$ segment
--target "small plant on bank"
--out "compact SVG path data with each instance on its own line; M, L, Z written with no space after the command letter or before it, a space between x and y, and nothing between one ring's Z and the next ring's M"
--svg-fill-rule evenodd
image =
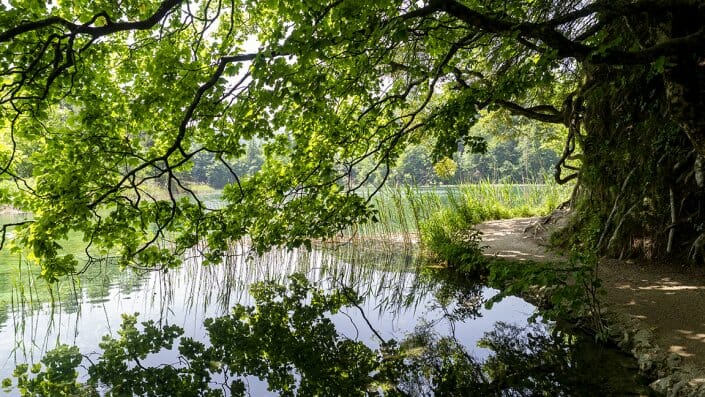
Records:
M493 185L480 185L479 197L495 197L492 201L481 201L477 199L478 191L462 190L458 193L448 194L443 208L433 213L420 224L420 239L424 253L430 262L456 274L471 278L487 277L490 285L502 291L488 302L489 306L507 296L523 296L541 308L541 317L552 320L567 319L575 321L595 334L598 339L606 339L608 331L602 318L599 298L600 282L597 276L598 257L583 250L573 252L568 263L554 263L514 262L497 259L489 260L482 255L481 234L474 228L476 224L489 219L534 215L539 202L535 191L529 191L529 195L518 201L513 200L515 192L512 187L497 188ZM544 203L556 203L558 195L551 194Z
M483 262L480 244L480 234L462 213L450 210L444 210L437 213L421 225L421 240L424 251L431 262L442 264L446 266L467 271Z
M488 181L476 184L425 187L410 185L401 185L383 189L374 199L373 204L376 211L375 221L349 228L348 234L365 239L402 241L410 244L414 241L423 240L424 224L446 217L448 212L459 212L462 220L469 228L478 223L489 220L544 215L552 211L570 195L570 187L549 183L533 185L495 184Z
M530 262L531 261L515 262L495 258L488 263L488 280L490 285L502 291L486 302L489 307L508 296L521 296L541 308L540 313L536 313L534 318L540 314L545 320L567 320L594 334L597 340L606 340L609 331L603 319L599 296L602 284L597 276L596 257L585 254L574 253L568 262L556 263Z

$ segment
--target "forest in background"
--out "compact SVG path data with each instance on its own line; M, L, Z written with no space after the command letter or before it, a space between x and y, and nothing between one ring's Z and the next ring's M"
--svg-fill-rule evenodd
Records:
M446 157L438 161L433 160L433 140L427 140L407 147L399 157L388 178L391 184L432 185L460 184L486 182L495 183L543 183L552 181L565 133L557 128L514 116L494 113L486 115L470 133L486 140L486 149L482 154L465 151L461 143L452 158ZM192 183L205 184L216 189L222 189L225 185L235 183L232 171L239 176L252 175L259 171L265 160L263 145L254 140L247 144L244 155L229 162L230 170L212 154L204 152L194 156L192 169L179 174ZM361 180L374 165L371 159L360 166L360 171L350 176L350 182L354 184L363 183L374 185L383 178L381 170L365 181Z

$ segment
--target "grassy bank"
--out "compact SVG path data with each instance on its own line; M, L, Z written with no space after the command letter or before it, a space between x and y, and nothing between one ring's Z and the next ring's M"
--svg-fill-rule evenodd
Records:
M373 203L377 211L376 222L371 222L351 228L348 233L352 236L365 240L372 240L379 244L397 244L411 245L419 242L425 251L443 261L466 262L468 258L464 257L472 246L477 244L478 237L473 230L474 225L487 220L546 215L556 208L570 196L571 186L560 186L554 183L521 185L515 184L493 184L488 182L477 184L432 187L400 186L388 187L379 194Z

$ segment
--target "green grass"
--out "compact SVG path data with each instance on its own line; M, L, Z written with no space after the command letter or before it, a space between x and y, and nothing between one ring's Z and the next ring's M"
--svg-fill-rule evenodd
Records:
M423 229L423 224L438 217L449 217L453 213L458 213L466 223L473 225L487 220L546 215L556 208L569 197L571 187L561 186L551 183L536 185L494 184L487 182L478 184L434 187L416 187L408 185L384 188L375 198L373 204L378 213L376 217L378 221L356 226L351 232L356 232L360 237L379 238L391 237L398 239L414 240Z
M472 232L473 226L487 220L546 215L556 208L570 196L571 187L551 183L531 185L497 184L486 182L477 184L436 187L397 186L383 189L374 200L373 205L377 211L376 222L371 222L351 228L349 233L363 240L373 240L382 247L386 244L395 244L412 245L418 243L427 251L437 254L443 260L452 259L465 262L471 258L463 258L479 242L479 237Z

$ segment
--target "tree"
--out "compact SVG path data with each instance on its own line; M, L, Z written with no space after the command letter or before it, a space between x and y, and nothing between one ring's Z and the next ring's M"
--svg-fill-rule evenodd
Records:
M487 146L485 153L462 153L457 156L462 181L499 181L519 183L543 183L552 172L562 150L562 144L565 137L565 130L553 124L544 123L518 116L514 116L505 112L498 111L485 113L472 128L472 134L485 139ZM505 169L499 172L501 164Z
M433 163L429 152L429 148L422 144L410 146L398 156L396 167L389 177L393 182L402 183L423 185L430 184L433 179Z
M76 258L62 254L59 242L72 230L84 233L91 254L117 251L126 263L173 266L177 254L204 238L208 244L207 258L217 259L229 240L248 235L259 250L275 244L308 245L311 238L330 236L350 223L372 218L369 200L351 180L359 164L366 164L362 182L381 169L385 176L405 146L432 136L436 141L434 157L450 156L462 141L466 148L482 149L482 142L468 133L482 109L499 109L568 128L568 140L555 177L561 182L579 178L596 215L578 229L591 232L593 247L620 251L639 241L674 252L674 244L692 245L697 257L705 240L700 234L705 136L705 120L699 116L704 97L705 5L699 0L569 1L476 1L472 0L284 2L269 1L215 2L79 2L41 3L18 0L4 6L0 19L0 100L3 132L2 177L17 187L3 189L2 202L34 213L34 218L17 229L18 241L44 264L48 279L75 270ZM232 174L234 182L224 188L225 207L210 210L178 176L202 152L212 153ZM228 160L239 158L253 138L263 143L265 162L253 176L236 175ZM166 202L151 198L144 186L153 179L162 181L170 195ZM576 150L582 151L582 167L568 165Z
M449 179L455 176L457 169L457 163L451 158L446 157L439 160L434 166L434 170L437 176L443 179Z

